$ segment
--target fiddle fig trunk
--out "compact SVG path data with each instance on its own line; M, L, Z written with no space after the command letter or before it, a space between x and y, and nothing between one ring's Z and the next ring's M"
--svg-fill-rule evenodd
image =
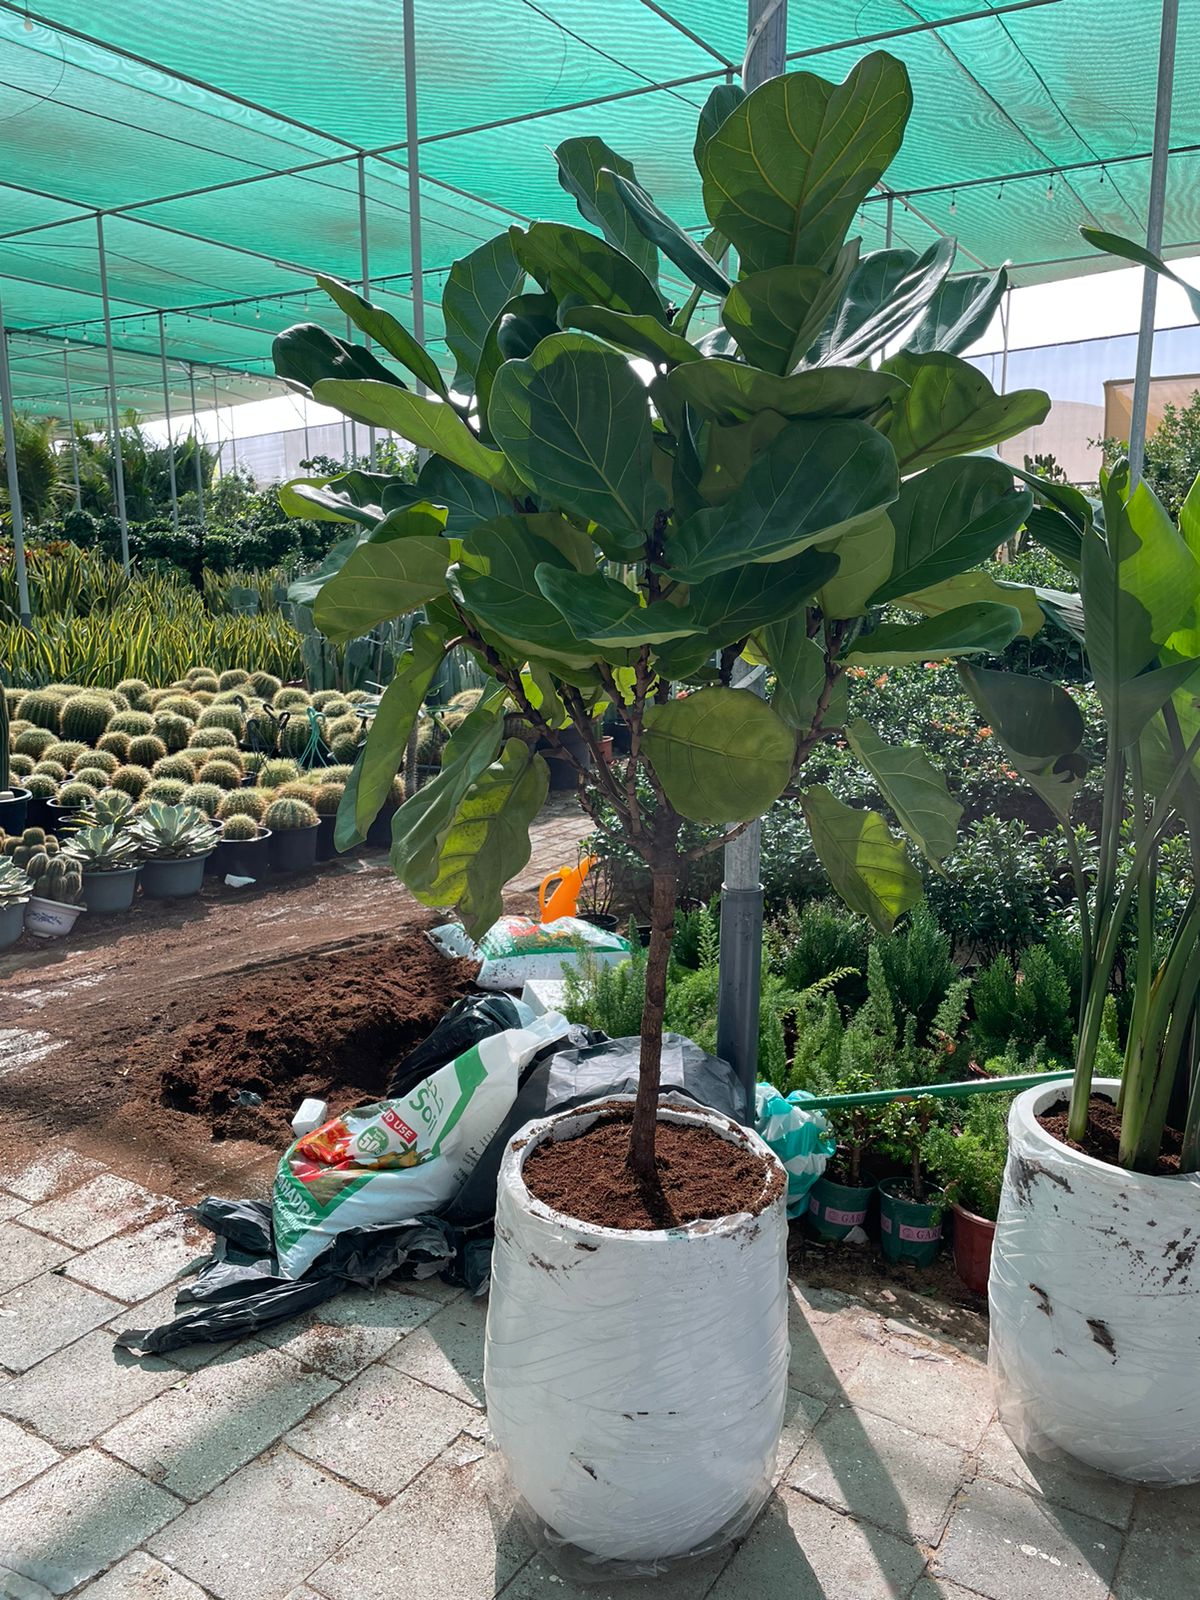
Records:
M657 1182L655 1149L667 976L674 930L674 919L679 869L674 866L653 870L650 941L646 969L645 1001L642 1018L639 1081L630 1137L629 1166L643 1184Z

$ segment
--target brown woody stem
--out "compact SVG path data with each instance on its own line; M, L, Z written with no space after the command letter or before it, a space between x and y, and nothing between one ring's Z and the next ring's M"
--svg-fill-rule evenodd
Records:
M642 1018L639 1082L632 1123L628 1159L630 1167L642 1184L657 1184L655 1141L661 1070L662 1043L667 977L673 935L678 870L673 861L669 866L655 868L652 873L651 933L646 970L645 1000Z

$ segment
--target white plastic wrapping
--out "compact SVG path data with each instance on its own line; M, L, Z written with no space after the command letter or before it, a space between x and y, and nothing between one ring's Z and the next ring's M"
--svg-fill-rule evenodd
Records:
M1015 1099L1009 1118L1009 1151L993 1250L990 1283L990 1361L1002 1420L1018 1447L1040 1457L1065 1455L1115 1476L1145 1483L1185 1484L1200 1477L1200 1177L1155 1178L1125 1171L1070 1149L1043 1131L1035 1116L1063 1097L1062 1084L1028 1090ZM1119 1084L1106 1080L1093 1088L1115 1100Z
M789 1350L786 1283L786 1190L757 1217L745 1213L670 1230L620 1231L575 1221L530 1196L522 1177L523 1162L540 1141L583 1133L597 1113L586 1107L529 1123L507 1149L500 1174L485 1359L485 1383L491 1427L517 1492L551 1539L609 1563L646 1565L701 1551L743 1533L769 1492L784 1414ZM756 1151L772 1167L779 1164L757 1135L707 1111L662 1108L661 1119L703 1125Z

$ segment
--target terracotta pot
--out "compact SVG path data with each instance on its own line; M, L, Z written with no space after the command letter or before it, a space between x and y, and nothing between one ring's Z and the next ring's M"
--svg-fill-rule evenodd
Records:
M952 1245L955 1267L961 1282L974 1293L984 1297L987 1293L992 1249L996 1226L995 1222L965 1209L957 1202L952 1205L954 1220Z

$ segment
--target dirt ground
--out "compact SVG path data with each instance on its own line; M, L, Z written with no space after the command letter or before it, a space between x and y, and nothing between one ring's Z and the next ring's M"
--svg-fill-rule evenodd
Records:
M311 873L235 890L210 880L195 900L139 903L131 915L104 918L84 914L70 938L46 944L27 936L0 956L0 1103L7 1160L34 1154L63 1138L144 1186L188 1202L207 1192L242 1196L264 1191L290 1133L290 1116L306 1093L330 1098L336 1108L382 1094L391 1066L423 1038L470 982L471 968L437 956L422 932L443 919L414 900L393 878L383 852L365 851L323 864ZM554 797L534 827L532 860L512 886L506 909L536 913L536 886L553 868L576 860L578 840L590 827L570 797Z

